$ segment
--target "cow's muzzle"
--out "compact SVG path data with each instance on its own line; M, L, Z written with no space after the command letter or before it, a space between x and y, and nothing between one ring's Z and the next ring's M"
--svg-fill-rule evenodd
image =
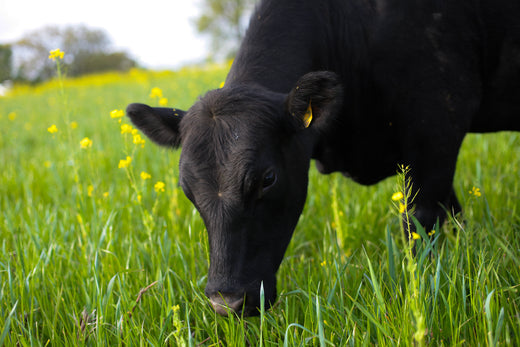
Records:
M239 314L243 311L244 307L244 295L239 296L232 294L226 294L218 293L209 297L211 304L216 313L223 316L228 316L229 313L235 313Z
M228 316L231 314L235 314L239 316L256 316L260 314L260 302L259 298L253 298L253 296L245 294L225 293L218 292L213 294L208 295L211 304L216 313L223 316ZM267 309L271 307L271 300L267 299L265 303L265 308Z

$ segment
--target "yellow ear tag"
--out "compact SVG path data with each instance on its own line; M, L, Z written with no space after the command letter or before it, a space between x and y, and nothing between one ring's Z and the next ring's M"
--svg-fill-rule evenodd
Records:
M304 124L305 128L308 128L312 122L313 116L311 104L309 101L309 105L302 119Z

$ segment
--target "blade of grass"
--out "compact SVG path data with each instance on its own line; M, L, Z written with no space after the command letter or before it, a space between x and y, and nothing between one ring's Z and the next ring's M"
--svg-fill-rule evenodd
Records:
M11 319L15 312L18 305L18 301L16 301L7 318L4 324L5 324L1 335L0 338L0 346L2 346L5 344L3 343L10 330Z
M397 282L396 277L395 263L394 254L393 242L391 234L390 228L391 227L387 226L386 231L386 236L388 255L387 260L388 258L388 269L390 277L392 280L392 288L394 288Z
M484 309L486 318L487 326L487 334L488 342L489 346L495 346L494 342L492 324L492 315L490 305L491 307L491 300L495 290L492 290L487 296L485 302Z
M324 334L323 323L321 315L321 310L319 301L319 297L320 296L316 295L316 307L318 327L318 335L321 347L325 347L325 339Z
M367 253L365 249L363 249L367 263L369 268L371 283L375 293L378 305L378 308L379 314L384 315L386 311L385 303L382 292L381 292L379 283L371 263L370 258Z
M263 346L263 330L265 314L265 295L264 290L263 281L261 282L260 291L260 337L259 346Z

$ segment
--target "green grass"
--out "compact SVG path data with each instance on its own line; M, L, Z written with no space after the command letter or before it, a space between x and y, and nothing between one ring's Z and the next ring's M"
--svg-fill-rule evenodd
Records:
M56 82L36 88L18 89L13 95L0 99L0 273L0 345L13 346L52 345L172 345L203 346L386 345L520 345L520 243L519 134L468 135L461 152L454 186L464 207L464 219L452 220L437 233L433 243L420 246L417 258L411 258L390 198L399 180L393 177L374 187L362 187L337 175L323 176L311 169L308 201L278 274L278 301L258 318L216 317L203 293L208 265L208 248L205 229L200 217L177 186L179 152L162 149L147 142L144 148L132 144L132 134L121 135L118 120L109 117L112 109L122 109L131 102L157 103L149 98L151 87L160 87L172 106L187 108L204 91L218 87L225 77L226 67L157 73L136 71L124 76L106 75L65 82L62 90ZM80 141L86 137L92 140L92 148L80 149ZM132 156L128 169L118 168L119 160ZM165 192L155 192L154 186L157 181L165 182ZM475 185L482 193L480 198L468 193ZM54 123L59 131L53 135L46 130ZM140 172L150 173L151 179L142 181Z

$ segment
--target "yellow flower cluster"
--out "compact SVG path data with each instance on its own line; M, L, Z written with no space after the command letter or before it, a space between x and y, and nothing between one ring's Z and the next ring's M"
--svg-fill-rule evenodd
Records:
M165 190L165 183L161 181L158 181L154 186L154 190L158 193L166 191Z
M110 112L110 117L114 119L118 119L118 121L120 124L123 116L124 118L125 112L123 110L115 109L114 110Z
M84 149L92 147L92 140L90 140L87 136L80 141L80 145L81 149Z
M132 158L129 156L127 156L126 159L121 159L119 162L118 168L128 168L130 165L132 161Z
M163 96L162 90L160 88L156 87L153 87L149 96L153 99L154 98L162 98Z
M399 202L399 213L401 214L405 212L407 206L401 202L404 198L404 194L403 193L399 191L400 192L396 192L392 195L391 199L396 202Z
M153 99L157 98L159 101L159 105L162 106L167 106L168 102L168 99L163 96L163 93L161 89L157 87L153 87L151 91L149 96Z
M412 239L416 240L421 238L421 237L418 233L414 232L412 232L411 235ZM429 237L433 236L436 232L435 230L431 230L428 234Z
M404 198L404 196L402 192L397 192L393 194L391 199L394 201L399 201Z
M131 125L127 124L122 124L121 127L121 134L132 134L133 138L133 143L137 145L141 145L143 148L146 142L141 136L138 132L138 130L133 128Z
M47 131L52 134L54 134L58 132L58 129L56 125L54 124L51 125L51 126L47 128Z
M141 147L144 147L146 141L140 136L140 134L132 132L133 136L133 143L137 145L141 145Z
M113 119L118 119L119 123L121 123L120 128L120 133L125 137L127 133L132 135L132 141L134 145L140 145L144 148L145 141L137 129L133 128L133 126L122 122L125 112L119 109L115 109L110 112L110 117ZM158 99L159 105L166 106L168 102L168 99L164 98L162 90L156 87L150 91L149 97L153 99ZM127 169L131 166L133 154L131 154L126 156L126 158L119 160L118 168L123 169ZM138 188L134 181L135 179L133 174L130 174L129 177L135 189L137 202L141 205L142 201L141 189ZM166 191L166 184L161 181L156 181L153 187L156 193L161 193ZM152 179L152 175L142 170L139 176L144 186L144 181ZM135 148L134 148L132 152L134 154Z
M204 83L215 83L214 78L215 75L220 76L219 81L223 79L229 70L228 64L209 64L203 68L199 67L201 66L184 68L177 71L164 70L156 71L133 68L126 73L118 72L105 72L101 73L84 75L79 77L69 77L64 79L60 82L56 79L52 79L36 85L20 84L15 84L9 94L10 96L23 95L34 92L41 93L50 91L53 92L62 87L67 88L90 88L98 86L105 86L117 85L119 89L120 86L138 82L144 84L149 83L149 81L160 81L157 83L167 83L161 81L168 81L170 90L180 89L180 85L176 81L187 80L201 76L206 76ZM190 84L188 92L194 99L199 93L195 85Z
M124 115L125 114L123 110L115 109L114 110L110 112L110 117L113 118L122 118Z
M133 129L131 125L127 124L122 124L121 127L121 134L133 133L132 132Z
M53 60L54 61L57 59L55 58L62 59L64 58L64 52L62 51L58 48L59 49L51 50L49 53L49 59Z
M480 188L474 186L473 185L472 190L469 191L469 194L474 195L476 197L481 197L481 193Z

